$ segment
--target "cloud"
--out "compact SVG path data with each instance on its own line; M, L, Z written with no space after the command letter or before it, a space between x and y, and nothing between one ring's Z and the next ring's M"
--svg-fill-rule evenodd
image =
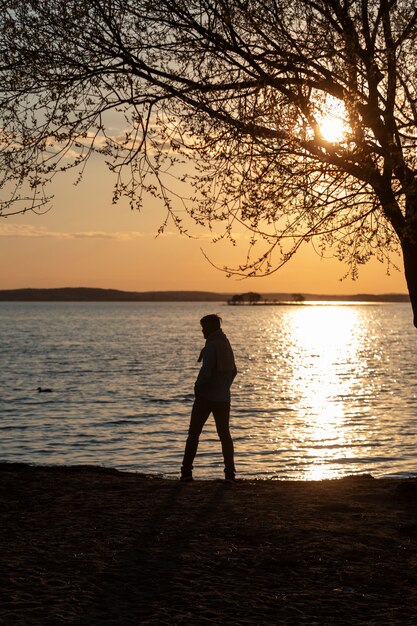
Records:
M56 231L52 231L42 227L37 227L32 225L12 224L0 224L0 238L17 238L36 239L40 238L47 239L72 240L81 239L107 240L130 241L144 236L142 232L134 231L117 232L111 231L82 231L76 232Z

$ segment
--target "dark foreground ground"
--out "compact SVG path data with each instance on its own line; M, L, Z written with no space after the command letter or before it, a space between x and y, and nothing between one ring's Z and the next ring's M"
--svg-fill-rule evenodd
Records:
M242 481L232 485L213 481L198 481L188 484L92 467L46 468L0 463L0 623L7 625L41 626L65 624L94 625L207 625L330 624L417 624L417 482L413 480L375 480L368 476L321 482Z

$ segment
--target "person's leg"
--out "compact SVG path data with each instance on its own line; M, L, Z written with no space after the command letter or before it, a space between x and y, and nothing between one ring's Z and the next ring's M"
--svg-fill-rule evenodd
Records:
M211 411L211 409L207 402L200 398L196 398L193 405L188 433L188 437L186 443L181 473L182 478L188 477L192 477L193 462L196 455L199 441L199 437Z
M217 432L221 442L225 468L225 474L226 478L234 478L235 473L234 456L234 446L229 427L230 415L230 402L212 402L211 406L216 425Z

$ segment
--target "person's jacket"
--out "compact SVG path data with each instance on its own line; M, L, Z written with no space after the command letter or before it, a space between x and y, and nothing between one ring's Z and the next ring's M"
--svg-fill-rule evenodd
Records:
M195 396L213 401L226 402L230 402L230 388L237 373L233 351L229 342L226 336L220 328L211 334L206 340L205 346L201 352L198 362L202 361L202 366L195 383Z

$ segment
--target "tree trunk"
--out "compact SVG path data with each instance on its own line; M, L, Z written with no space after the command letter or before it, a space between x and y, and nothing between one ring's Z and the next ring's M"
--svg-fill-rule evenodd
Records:
M409 293L414 318L413 320L415 328L417 325L417 244L407 240L401 242L401 245L403 253L405 276Z

